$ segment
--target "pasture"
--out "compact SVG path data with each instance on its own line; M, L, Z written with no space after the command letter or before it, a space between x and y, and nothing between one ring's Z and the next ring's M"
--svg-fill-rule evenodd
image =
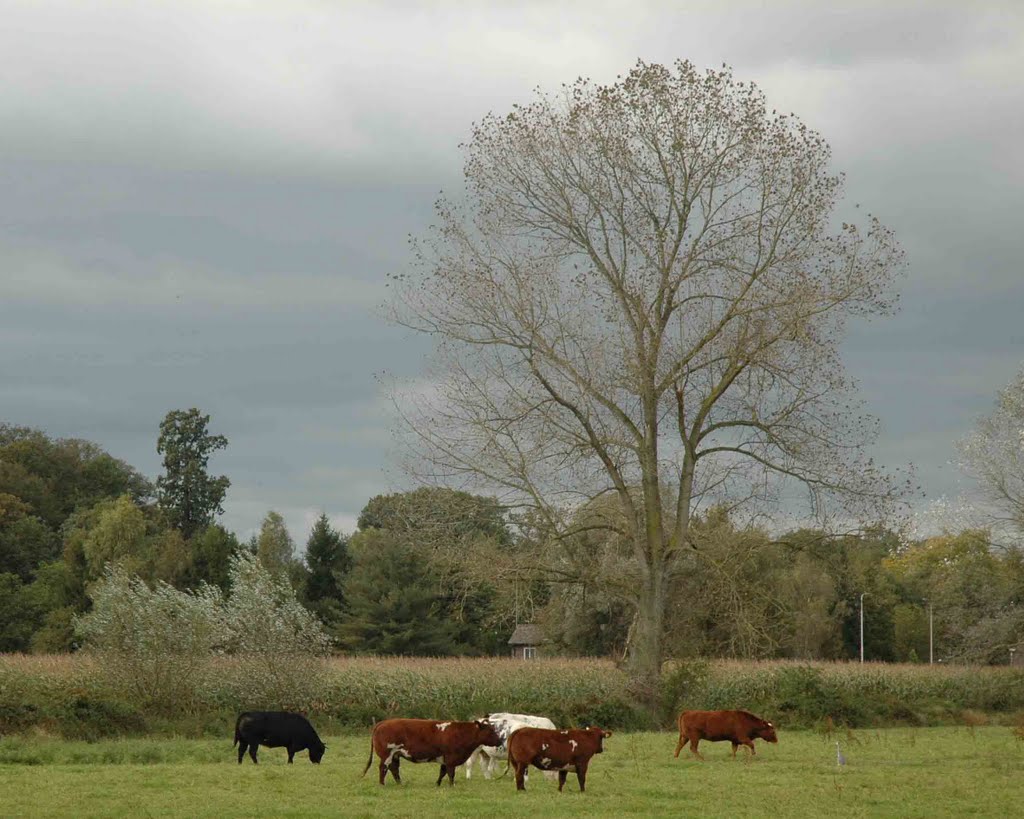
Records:
M535 771L525 793L516 793L511 776L488 782L476 772L468 783L460 767L454 789L435 787L437 764L403 765L403 786L378 786L374 766L360 779L370 749L368 732L325 737L328 749L321 766L311 765L304 753L289 767L283 749L260 749L260 766L237 765L230 734L221 739L113 739L90 743L58 739L38 734L0 738L0 793L4 793L4 816L253 816L257 815L374 817L661 816L894 816L907 817L1012 815L1019 807L1024 771L1024 741L1007 726L982 727L864 729L847 732L781 731L778 746L757 742L758 756L732 759L728 743L701 744L707 762L694 761L686 751L674 760L675 732L616 733L590 767L586 793L581 795L571 774L564 793ZM839 739L849 764L836 767L835 743Z

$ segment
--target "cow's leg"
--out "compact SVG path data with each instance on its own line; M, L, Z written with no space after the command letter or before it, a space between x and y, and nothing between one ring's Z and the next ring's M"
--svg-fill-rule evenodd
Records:
M258 764L257 755L258 743L254 742L249 745L249 754L254 764Z
M446 764L447 769L447 773L449 781L449 786L452 787L454 786L455 773L458 766L453 760L448 760Z
M482 752L480 747L479 747L473 751L465 764L465 777L470 780L474 761L480 758Z
M246 751L248 747L248 743L246 741L242 740L239 745L238 754L238 764L242 764L244 757Z
M584 761L576 764L576 771L581 793L585 791L585 784L588 765L588 761Z
M496 757L487 753L482 751L482 761L484 773L484 777L489 780L493 778L495 772L497 761Z
M738 741L734 740L731 742L732 748L732 757L735 758L737 749L740 744Z
M292 744L287 745L288 760L288 764L293 764L293 760L296 750Z
M439 775L436 784L439 787L447 772L447 765L443 762L440 767Z
M690 748L692 755L693 755L702 761L704 761L704 757L700 753L698 749L699 741L699 737L695 736L690 738Z
M527 765L523 763L517 762L515 764L515 774L516 790L525 790L524 776Z
M389 764L386 758L381 757L379 763L379 781L380 785L384 786Z
M684 734L680 733L679 741L675 750L674 757L678 758L681 751L684 748L688 741L688 738Z
M559 783L558 788L559 792L562 792L564 786L567 778L567 771L563 770L558 770L558 781Z
M749 748L751 755L755 755L756 753L754 743L752 739L748 739L743 742L745 746Z
M393 778L396 784L401 784L399 769L400 763L400 757L396 754L392 759L389 768Z

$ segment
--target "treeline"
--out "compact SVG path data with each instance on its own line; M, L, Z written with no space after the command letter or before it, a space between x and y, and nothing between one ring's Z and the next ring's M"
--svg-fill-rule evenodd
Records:
M194 590L206 583L226 592L233 559L251 553L275 576L286 578L297 599L320 619L338 651L395 655L501 655L516 621L542 623L555 651L620 658L628 652L636 613L631 596L638 570L630 551L603 527L586 525L601 509L576 510L577 535L572 543L553 543L542 521L511 514L493 499L442 488L378 496L366 503L354 534L339 533L322 514L298 550L278 513L268 511L256 535L245 542L215 522L230 481L207 473L209 456L228 442L208 431L209 417L190 409L170 413L161 425L157 445L165 470L154 483L90 442L51 438L39 430L0 425L0 651L58 652L77 648L76 618L92 608L90 590L112 563L152 585L160 581L178 590ZM715 509L693 522L693 544L671 586L666 629L670 657L849 659L859 654L859 601L864 594L864 647L867 660L928 662L930 609L936 661L1005 664L1024 631L1024 561L1018 548L994 549L984 531L964 531L909 543L882 529L843 536L802 529L782 536L732 522L725 511Z
M666 627L669 656L856 660L860 651L860 600L863 593L865 658L872 661L929 662L929 618L931 614L934 661L1007 664L1024 634L1024 558L1019 548L993 548L986 531L970 530L908 542L883 530L834 537L814 530L800 530L776 537L757 527L737 528L719 509L694 522L695 547L687 556L672 596ZM560 586L541 613L551 635L585 653L607 654L625 651L632 617L629 607L613 595L574 584ZM613 547L593 544L594 548L583 552L595 575L613 576L628 571L628 558L616 556Z

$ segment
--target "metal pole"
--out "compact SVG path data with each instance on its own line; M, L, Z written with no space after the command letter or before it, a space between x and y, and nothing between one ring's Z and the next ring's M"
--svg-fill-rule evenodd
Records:
M864 597L867 593L865 592L860 594L860 662L864 663L864 614L863 601Z
M929 599L929 664L932 666L933 662L933 606L931 601Z

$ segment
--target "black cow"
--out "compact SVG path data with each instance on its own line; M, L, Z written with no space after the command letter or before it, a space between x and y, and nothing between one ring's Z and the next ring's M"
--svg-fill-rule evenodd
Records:
M286 712L253 711L240 714L235 727L234 744L239 744L238 763L242 763L247 747L253 763L257 764L257 749L260 744L269 747L286 747L288 754L288 763L292 764L295 753L308 749L310 761L319 765L326 747L306 718L298 714Z

